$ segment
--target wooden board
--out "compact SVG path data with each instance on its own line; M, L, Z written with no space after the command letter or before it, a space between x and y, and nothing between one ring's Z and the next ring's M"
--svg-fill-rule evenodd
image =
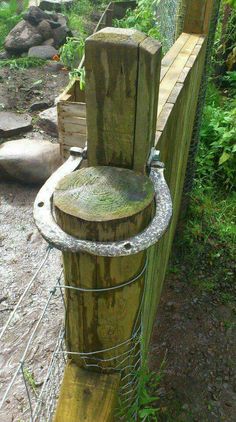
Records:
M156 147L161 153L161 159L165 164L166 168L165 173L166 179L170 189L173 202L173 216L171 224L168 230L159 243L150 249L148 253L149 257L149 263L147 277L147 283L144 313L144 335L146 347L146 352L149 343L156 312L164 280L170 254L173 240L178 219L188 154L191 139L200 83L204 64L206 41L201 47L200 51L196 53L195 61L189 64L188 72L185 72L185 78L180 82L176 81L177 90L179 93L175 98L175 102L169 104L168 99L171 95L167 98L162 110L158 117L157 124Z
M158 115L161 113L162 109L173 89L182 71L189 59L193 53L196 46L199 40L199 35L190 35L186 42L185 42L173 61L171 65L168 69L165 75L162 79L160 85L159 97L158 108ZM181 40L182 36L181 34L180 38Z
M133 169L138 172L145 173L146 171L146 165L151 149L154 145L155 141L156 121L159 87L161 60L161 45L155 40L148 37L139 45L138 72L139 76L137 90L136 111L133 158Z
M120 379L120 374L100 374L87 371L78 367L70 361L69 361L66 366L55 415L53 422L90 422L94 421L99 422L114 422L114 411L117 401L117 396Z

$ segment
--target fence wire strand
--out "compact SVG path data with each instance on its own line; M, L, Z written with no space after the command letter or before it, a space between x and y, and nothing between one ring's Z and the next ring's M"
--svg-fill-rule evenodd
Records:
M65 328L62 324L57 337L54 342L54 346L41 387L36 389L29 378L28 369L30 362L29 355L35 341L37 343L37 335L41 326L48 313L50 314L50 305L53 299L60 301L65 311L65 301L63 292L69 287L62 283L62 269L60 274L53 286L49 291L46 301L33 329L29 336L18 363L12 374L11 378L2 397L0 405L0 410L4 408L10 393L17 381L21 380L22 388L24 388L27 405L21 412L19 417L26 416L30 422L50 422L54 414L65 367L68 358L77 357L83 361L84 368L101 370L104 372L119 372L121 375L121 380L119 392L119 400L120 404L116 419L126 422L127 414L131 414L133 420L136 420L136 401L139 382L138 372L142 364L141 340L142 336L142 331L141 316L143 305L143 298L142 299L139 308L131 337L124 341L114 346L105 349L86 352L75 352L66 350L64 339ZM42 270L48 259L52 248L47 248L45 255L42 261L25 289L3 329L0 337L4 337L10 327L12 319L23 300L34 286L34 282ZM129 285L143 276L146 268L146 261L140 273L140 274L127 282L123 286ZM84 292L74 288L75 294L83 294ZM104 294L103 289L98 289L97 294ZM143 297L145 292L145 280L144 282Z

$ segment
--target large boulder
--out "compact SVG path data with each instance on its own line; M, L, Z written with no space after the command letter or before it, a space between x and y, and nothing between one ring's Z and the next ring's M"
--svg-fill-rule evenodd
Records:
M40 45L43 41L43 37L38 31L36 27L32 26L29 22L23 20L17 24L10 32L6 38L4 43L5 49L11 53L16 54L22 53L27 51L33 46Z
M15 136L23 132L24 132L28 131L32 129L32 117L27 114L22 114L11 112L6 111L2 111L1 113L0 111L0 137L8 137Z
M40 45L42 46L37 46L29 48L28 57L35 57L37 58L46 60L51 59L56 55L58 54L58 52L53 46L47 45Z
M0 172L6 177L15 179L28 184L43 184L50 176L61 164L60 148L59 144L53 144L48 141L44 141L29 139L20 139L18 140L5 142L0 147Z

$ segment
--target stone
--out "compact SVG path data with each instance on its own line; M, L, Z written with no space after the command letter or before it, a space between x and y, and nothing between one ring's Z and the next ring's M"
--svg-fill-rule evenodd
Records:
M18 135L20 133L28 131L32 129L32 117L26 114L19 114L11 112L3 111L1 112L0 113L0 137L9 137Z
M55 29L61 26L61 24L60 23L56 21L48 20L48 24L49 23L51 28L54 29Z
M29 109L30 112L41 111L39 110L44 110L52 106L52 103L44 101L40 101L42 102L36 102L31 105Z
M53 46L54 48L54 39L52 38L49 39L43 42L43 45Z
M5 49L11 53L18 54L28 51L32 47L41 44L43 40L42 36L37 30L37 29L28 22L24 20L22 20L12 29L6 38L4 43Z
M10 58L12 56L6 51L0 51L0 60L5 60Z
M64 64L60 62L54 61L49 61L51 62L47 62L47 66L46 64L44 68L46 73L47 72L55 73L60 72L63 68L64 70Z
M52 38L53 34L53 32L50 23L46 20L42 20L37 27L38 32L41 34L44 41L49 39Z
M43 10L54 11L59 12L63 9L61 8L70 8L73 4L74 1L72 0L41 0L40 4L40 8Z
M57 14L57 19L61 26L67 26L69 21L68 17L60 13Z
M59 144L53 144L48 141L42 141L34 139L25 139L27 138L3 143L0 147L0 170L5 177L12 178L28 184L41 184L45 182L55 170L59 167L61 163L60 148Z
M45 20L50 19L50 15L42 10L42 9L36 6L31 6L25 14L24 13L23 19L29 22L31 25L36 26L42 21Z
M58 124L57 107L55 106L39 113L39 119L37 123L39 127L45 131L45 132L54 137L58 137Z
M60 26L60 27L53 30L53 35L54 41L56 48L58 48L66 42L66 38L71 35L71 31L69 30L67 26Z
M39 46L31 47L28 52L28 57L34 57L47 60L47 59L51 59L56 55L58 55L58 51L52 46L48 45L41 45Z

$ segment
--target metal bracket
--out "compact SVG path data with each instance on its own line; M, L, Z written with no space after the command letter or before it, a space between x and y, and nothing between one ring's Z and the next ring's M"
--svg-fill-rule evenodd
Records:
M66 162L48 179L39 192L35 200L34 207L34 219L39 231L48 243L60 250L65 251L69 251L74 253L85 252L95 255L112 257L119 256L125 256L137 253L146 249L156 243L167 229L172 213L172 203L170 193L164 177L164 168L159 165L162 163L151 160L150 174L149 176L153 182L155 193L156 210L155 215L152 221L146 229L135 236L122 241L112 242L100 242L81 240L65 233L57 224L53 215L53 194L58 183L64 176L79 168L86 153L87 149L73 148L70 156Z

